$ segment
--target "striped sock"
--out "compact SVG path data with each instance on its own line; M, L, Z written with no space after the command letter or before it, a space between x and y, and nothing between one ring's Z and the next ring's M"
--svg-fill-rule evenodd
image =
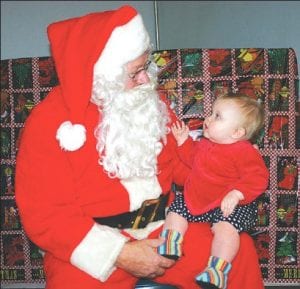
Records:
M165 229L161 232L160 237L164 238L165 242L157 248L157 252L161 255L171 259L177 260L182 254L182 249L183 235L177 231Z
M209 289L218 288L222 289L226 289L227 285L228 274L231 268L231 264L228 262L218 257L212 256L210 256L207 267L203 272L196 276L196 282L202 287L200 288Z

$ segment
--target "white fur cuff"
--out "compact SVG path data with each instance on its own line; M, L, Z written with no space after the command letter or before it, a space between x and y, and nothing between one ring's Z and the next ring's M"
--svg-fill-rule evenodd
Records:
M71 264L77 267L88 274L97 279L104 283L116 268L114 264L119 254L125 243L128 239L120 233L117 229L113 229L106 226L95 224L91 229L86 236L81 242L75 249L72 254L70 260Z

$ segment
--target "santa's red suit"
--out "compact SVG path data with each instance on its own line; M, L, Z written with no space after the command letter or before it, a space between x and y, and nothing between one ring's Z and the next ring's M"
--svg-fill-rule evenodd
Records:
M96 105L90 102L94 63L102 57L111 57L108 49L114 49L109 41L113 32L120 26L123 33L129 25L129 35L121 39L124 46L117 47L111 54L118 59L117 51L122 54L123 59L115 60L123 64L140 56L149 40L140 29L142 25L141 18L132 7L126 6L117 10L93 14L56 23L49 26L48 33L59 79L60 85L54 88L44 100L34 108L26 122L17 160L16 179L16 199L23 225L30 239L45 251L44 266L48 289L59 289L134 288L137 279L113 265L129 235L142 237L157 237L163 221L152 222L144 229L130 230L125 234L118 229L96 223L93 218L110 216L136 210L144 200L170 191L172 181L183 185L188 169L180 163L175 151L175 142L170 133L158 159L158 183L153 180L124 184L117 178L110 178L99 163L99 159L94 132L101 116ZM186 234L183 250L185 255L161 277L157 278L158 282L175 284L187 289L198 288L194 280L195 275L204 269L210 253L212 235L208 224L191 224ZM262 289L263 287L258 261L252 239L247 235L241 234L241 248L233 266L228 283L228 289ZM98 69L115 69L113 61L104 62L105 58ZM136 45L140 45L130 50L127 57L126 45ZM132 29L138 34L139 38L130 39Z

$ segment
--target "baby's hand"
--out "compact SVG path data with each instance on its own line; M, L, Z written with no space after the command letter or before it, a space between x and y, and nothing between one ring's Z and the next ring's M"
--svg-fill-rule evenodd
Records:
M177 122L175 123L171 126L171 130L177 142L178 146L180 146L185 142L189 135L189 129L187 125L182 121L181 124L179 121L175 121Z
M236 190L232 190L226 195L225 196L221 202L221 211L223 212L223 216L226 217L227 217L233 212L235 208L238 204L240 200L244 199L244 196L240 191Z

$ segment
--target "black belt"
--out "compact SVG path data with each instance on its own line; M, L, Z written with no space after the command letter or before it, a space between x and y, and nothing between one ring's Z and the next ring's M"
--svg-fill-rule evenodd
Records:
M98 223L104 225L121 229L130 228L136 229L141 228L145 228L148 223L156 221L165 219L165 210L169 197L169 193L162 195L157 199L145 200L142 204L141 208L135 211L116 215L107 217L95 217L94 220Z

